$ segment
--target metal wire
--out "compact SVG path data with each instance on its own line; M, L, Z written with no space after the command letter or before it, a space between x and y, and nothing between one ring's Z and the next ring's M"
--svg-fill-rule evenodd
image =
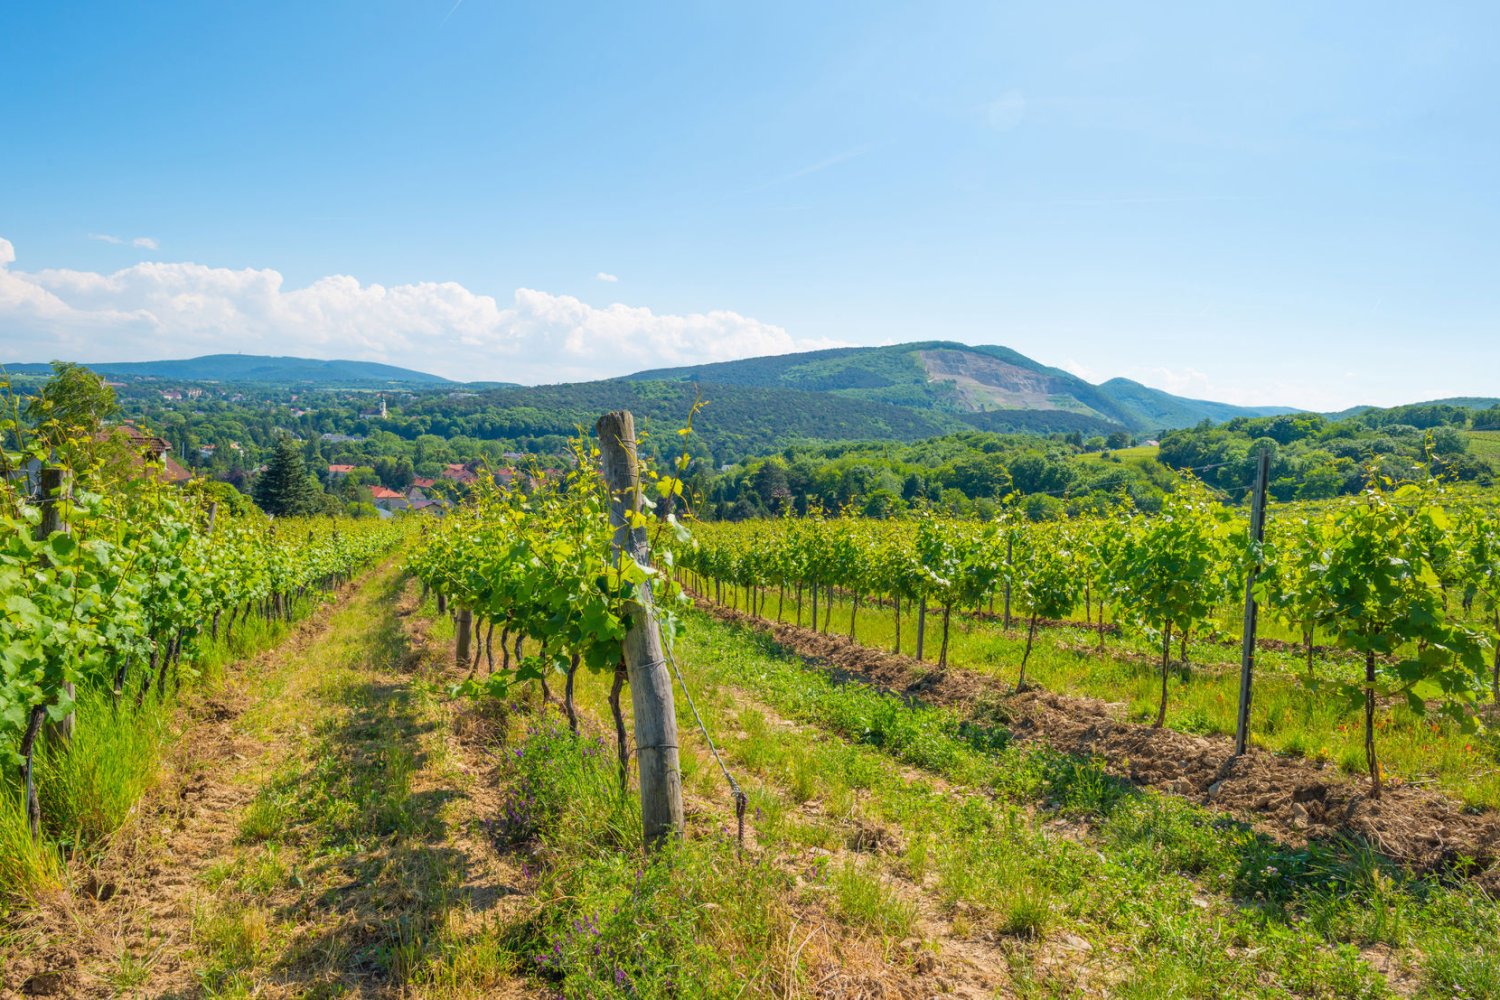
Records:
M744 839L744 821L748 801L748 797L728 769L708 731L682 673L675 660L672 649L662 635L662 644L667 660L687 700L693 715L714 758L731 789L736 812L738 850L743 855Z

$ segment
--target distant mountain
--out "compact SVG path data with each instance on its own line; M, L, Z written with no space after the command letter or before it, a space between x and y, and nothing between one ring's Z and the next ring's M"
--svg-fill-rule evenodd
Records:
M1207 419L1217 423L1235 416L1261 416L1296 411L1280 407L1244 407L1180 397L1121 378L1096 386L1066 371L1046 366L1008 348L933 341L874 348L844 348L677 368L644 371L628 377L634 381L675 381L821 392L949 414L971 426L995 430L1106 432L1124 427L1141 433L1190 426Z
M1475 410L1486 410L1500 405L1500 398L1492 397L1449 397L1440 399L1425 401L1393 407L1377 407L1369 405L1359 405L1337 412L1324 414L1331 419L1340 420L1374 411L1419 409L1425 407L1454 407Z
M445 384L451 381L435 375L379 363L345 360L325 360L233 354L219 354L190 359L89 364L90 369L110 377L174 379L185 381L275 383L364 384L397 382L416 384ZM44 374L51 369L45 364L6 365L8 371L17 374Z
M1268 416L1299 412L1296 408L1282 407L1248 407L1182 397L1149 387L1129 379L1115 378L1099 385L1098 390L1137 415L1138 427L1157 429L1174 429L1196 425L1205 419L1217 423L1241 416Z

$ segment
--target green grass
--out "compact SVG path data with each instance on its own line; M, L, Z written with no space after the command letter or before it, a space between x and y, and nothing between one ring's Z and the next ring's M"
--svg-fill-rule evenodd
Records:
M757 634L693 616L681 652L712 729L752 774L780 778L811 761L823 812L838 816L857 802L860 815L899 830L907 845L891 856L892 870L934 872L945 905L1001 935L1031 942L1075 933L1093 944L1093 954L1119 974L1118 995L1263 995L1380 996L1387 985L1358 958L1360 946L1384 942L1420 973L1425 996L1454 996L1451 984L1482 986L1500 971L1500 957L1488 947L1500 934L1500 906L1471 885L1407 878L1366 852L1287 848L1170 796L1139 793L1105 776L1097 765L987 737L979 746L962 721L943 709L912 707L857 683L839 684L783 654ZM786 715L843 738L820 740L815 732L773 728L737 703L741 688ZM999 799L953 794L880 764L880 757L915 764L964 789L989 790ZM764 810L773 839L787 827L791 795L776 815ZM1052 836L1049 823L1064 820L1070 835ZM1245 949L1254 951L1253 963L1234 960Z
M15 774L8 768L0 778L0 914L23 905L39 891L64 882L69 857L91 858L127 820L158 777L163 755L179 735L182 702L200 692L213 693L223 685L231 665L277 643L292 627L282 622L269 623L253 617L238 626L232 638L221 635L217 641L201 636L199 653L193 663L183 663L183 694L169 681L165 699L157 700L154 685L140 710L133 702L144 668L139 662L133 665L124 696L117 703L109 687L85 685L79 688L75 713L75 733L71 746L57 743L42 735L34 757L34 773L43 826L43 844L34 846L26 833L23 796ZM313 599L304 599L297 610L300 617L316 606Z
M1468 431L1469 451L1474 456L1494 462L1500 462L1500 431L1494 430L1485 430L1481 431Z
M1365 773L1362 716L1329 682L1352 677L1356 667L1348 660L1315 658L1315 683L1308 684L1301 653L1260 651L1251 719L1252 743L1270 750L1334 762L1351 775ZM1377 723L1377 748L1383 771L1400 779L1426 781L1476 808L1500 808L1500 733L1468 734L1446 719L1416 716L1403 702L1380 713ZM1126 718L1143 723L1154 719L1160 693L1159 653L1139 637L1108 637L1104 652L1097 651L1097 635L1080 629L1042 629L1027 666L1028 682L1065 694L1125 703ZM1169 679L1167 726L1184 731L1229 737L1235 731L1238 696L1238 647L1198 638L1189 645L1190 669L1173 671ZM1014 685L1025 644L1024 622L1007 632L1000 622L953 615L950 639L949 664L989 675L1004 687ZM864 645L888 650L894 647L895 624L892 609L862 605L857 617L857 640ZM917 630L915 610L902 609L902 652L914 656ZM929 611L925 657L935 661L941 640L940 611ZM851 602L835 599L830 632L848 635ZM763 614L774 621L778 613L777 593L769 590ZM796 603L787 597L785 618L796 620ZM810 621L810 600L803 602L802 623Z
M1130 463L1141 459L1150 460L1155 460L1159 452L1159 446L1134 446L1105 452L1090 452L1077 455L1077 461L1088 463L1103 464L1117 460L1123 463Z

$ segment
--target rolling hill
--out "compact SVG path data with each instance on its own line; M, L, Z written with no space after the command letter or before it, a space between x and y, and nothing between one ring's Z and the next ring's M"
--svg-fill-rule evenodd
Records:
M343 360L326 360L234 354L218 354L189 359L88 364L90 368L111 378L150 378L205 382L309 383L340 385L400 382L412 384L449 384L450 380L431 374L374 362ZM18 364L6 366L13 374L45 374L50 370L47 364Z
M669 369L647 370L628 377L635 381L674 381L767 388L776 387L828 393L952 415L970 425L986 429L1089 432L1124 428L1144 432L1194 425L1206 419L1217 423L1235 416L1261 416L1295 411L1284 407L1245 407L1181 397L1120 378L1096 386L1064 370L1047 366L1007 348L932 341L873 348L844 348Z

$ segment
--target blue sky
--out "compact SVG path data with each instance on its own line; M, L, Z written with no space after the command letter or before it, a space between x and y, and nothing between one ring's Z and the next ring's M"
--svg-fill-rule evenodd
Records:
M111 360L231 351L376 358L457 377L548 381L821 346L943 339L1002 344L1097 381L1120 374L1191 396L1325 408L1500 392L1500 131L1497 126L1499 8L1484 4L584 4L361 0L341 3L178 4L9 4L0 9L0 82L8 96L0 138L0 358Z

